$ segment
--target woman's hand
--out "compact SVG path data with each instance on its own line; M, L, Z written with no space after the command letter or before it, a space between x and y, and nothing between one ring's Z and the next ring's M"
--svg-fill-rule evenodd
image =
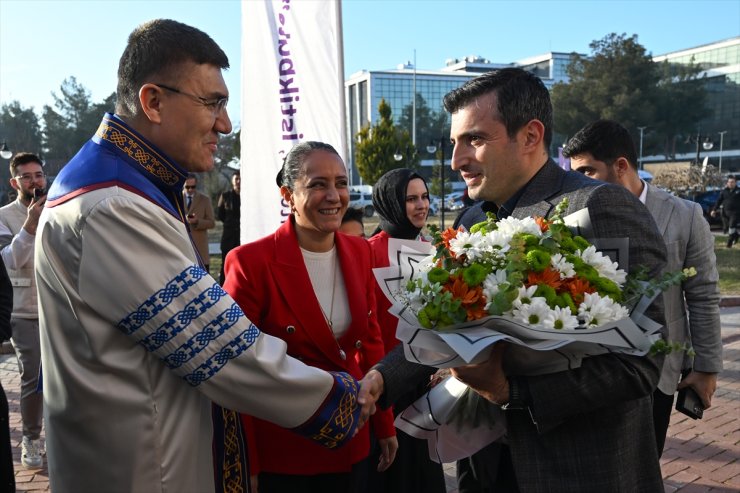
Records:
M378 442L381 451L377 468L377 472L382 472L388 469L394 460L398 449L398 442L396 437L392 436L384 439L379 439Z

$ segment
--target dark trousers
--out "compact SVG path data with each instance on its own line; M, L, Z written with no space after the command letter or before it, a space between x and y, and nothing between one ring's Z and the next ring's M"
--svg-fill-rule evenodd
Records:
M430 460L427 439L419 439L411 436L397 429L396 434L399 446L394 462L385 472L377 472L377 466L381 450L373 437L368 470L369 479L366 493L446 493L446 486L442 464Z
M728 220L728 235L727 247L730 248L736 243L737 243L740 236L738 229L740 226L740 213L736 211L727 211L726 213Z
M470 457L457 461L457 477L459 493L519 493L510 452L509 446L494 442L474 454Z
M238 238L234 240L233 239L226 242L222 241L220 246L221 250L221 257L222 261L219 276L219 284L223 286L225 279L224 266L225 268L225 259L228 253L233 249L240 245Z
M663 451L665 443L674 401L674 394L667 395L656 389L653 395L653 415L658 455L660 457Z

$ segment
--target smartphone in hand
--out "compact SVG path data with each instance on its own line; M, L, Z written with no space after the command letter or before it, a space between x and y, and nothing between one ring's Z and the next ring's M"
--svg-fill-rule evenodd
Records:
M704 406L698 394L690 387L685 387L678 392L678 395L675 408L680 412L694 419L702 419L703 417Z
M46 195L46 193L44 189L40 188L35 188L34 191L34 200L37 200Z

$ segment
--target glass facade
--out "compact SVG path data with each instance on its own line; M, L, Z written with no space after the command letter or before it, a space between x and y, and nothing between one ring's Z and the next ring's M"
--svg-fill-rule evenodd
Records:
M556 82L568 80L565 71L571 55L563 53L550 53L510 64L495 64L479 57L469 57L461 60L455 59L448 60L446 68L436 71L414 71L412 66L405 66L396 70L374 71L362 71L351 76L345 83L345 95L347 106L348 131L349 141L348 145L350 170L353 185L361 182L354 166L354 138L363 126L374 123L379 119L378 106L383 98L390 105L394 122L398 124L404 109L413 103L414 83L416 88L416 93L422 97L432 112L446 116L442 103L444 95L481 73L508 66L520 66L525 69L534 71L545 83L549 89ZM416 146L423 154L426 143L417 138ZM433 160L430 155L429 159L422 158L422 166L431 167Z
M348 120L349 152L348 161L350 165L352 184L360 184L360 179L354 164L354 138L363 126L377 122L379 118L378 106L383 98L390 105L394 122L398 124L404 109L412 105L414 88L433 112L446 115L442 105L443 96L477 74L454 72L436 72L432 73L427 71L414 73L413 69L404 68L397 70L362 72L349 79L345 84ZM428 160L422 157L422 165L431 166L432 160L431 155ZM417 146L423 154L426 143L417 141Z
M736 171L740 170L740 37L653 57L656 62L666 62L672 66L694 64L702 70L699 75L707 92L708 117L697 123L697 132L701 133L702 140L708 137L713 141L714 147L709 151L701 151L701 157L708 157L711 164L718 166L721 154L723 172ZM677 160L691 160L695 158L696 143L688 142L681 142L677 150Z

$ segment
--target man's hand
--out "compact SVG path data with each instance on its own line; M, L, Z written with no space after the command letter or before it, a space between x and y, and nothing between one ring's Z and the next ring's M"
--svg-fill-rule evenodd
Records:
M376 410L375 404L382 394L384 389L384 382L382 374L376 370L370 370L360 382L360 388L358 394L358 403L361 407L360 421L355 433L361 429L369 418Z
M40 216L43 210L47 197L45 195L37 199L36 198L32 199L27 208L27 216L23 226L27 233L35 236Z
M695 371L691 371L687 376L682 379L678 386L679 390L690 385L695 390L701 399L704 406L707 409L711 407L711 400L716 389L717 379L717 373L707 373Z
M484 398L495 404L501 405L509 402L509 384L502 367L503 355L509 345L500 342L495 344L488 360L483 363L454 368L451 370L453 375L459 380L466 384Z
M381 451L377 468L377 472L382 472L388 469L394 460L398 449L398 442L396 437L392 436L384 439L379 439L378 442Z

